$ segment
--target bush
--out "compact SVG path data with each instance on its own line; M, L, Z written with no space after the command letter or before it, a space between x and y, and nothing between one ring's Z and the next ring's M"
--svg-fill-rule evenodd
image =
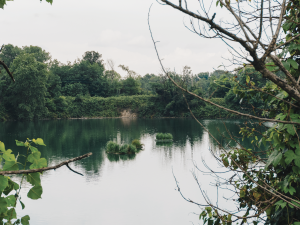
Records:
M167 139L173 139L173 138L172 134L168 133L159 133L156 135L156 139L160 140Z
M137 152L137 148L132 144L131 143L128 147L128 152L132 153L136 153Z
M121 152L119 153L124 153L124 154L128 153L128 149L129 145L127 144L125 144L121 146L119 151Z
M119 144L115 143L117 142L109 141L106 146L107 147L106 152L116 153L120 151L120 147Z
M142 149L142 145L144 144L141 144L140 140L136 139L134 140L133 140L131 144L135 146L138 150L141 149Z

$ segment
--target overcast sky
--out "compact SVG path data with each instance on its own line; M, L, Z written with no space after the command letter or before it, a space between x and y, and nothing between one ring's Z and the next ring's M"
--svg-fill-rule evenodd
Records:
M158 49L165 67L180 72L185 65L191 66L193 73L212 71L225 61L221 58L229 56L227 48L220 40L204 39L188 31L182 23L189 19L181 13L167 6L160 5L154 0L80 0L54 0L53 5L37 0L15 0L7 3L4 10L0 10L1 36L1 44L11 44L19 46L32 45L40 46L52 55L52 59L56 59L63 63L81 58L85 51L96 51L102 54L103 60L112 59L118 65L122 64L142 75L149 73L159 73L160 69L149 31L147 19L149 7L153 3L150 20L153 34L158 43ZM124 75L118 67L117 71Z

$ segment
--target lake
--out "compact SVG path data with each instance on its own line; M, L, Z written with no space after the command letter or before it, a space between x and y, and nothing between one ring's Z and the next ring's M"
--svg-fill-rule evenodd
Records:
M211 176L195 171L194 162L202 169L208 171L203 165L202 160L213 169L222 170L215 160L210 151L218 151L216 143L200 125L194 119L137 119L118 118L114 119L60 120L50 121L14 122L1 123L0 132L0 140L4 142L7 149L12 149L16 155L24 149L15 145L15 139L24 141L28 138L42 138L47 146L39 148L49 165L55 165L65 160L79 156L89 152L94 154L90 157L70 164L71 168L83 174L83 176L74 173L65 166L54 171L45 172L41 177L43 189L42 199L32 200L26 196L30 186L24 182L22 186L21 197L26 207L23 211L18 204L17 211L19 217L29 214L31 225L70 224L75 225L92 224L117 225L151 225L155 224L168 225L198 224L201 209L197 206L184 200L178 191L173 173L179 183L181 191L187 198L199 203L206 204L192 174L193 170L197 175L201 186L206 192L212 202L218 202L219 206L233 207L232 203L223 198L225 193L217 190L214 180ZM134 157L107 157L105 146L108 141L113 140L119 143L130 143L134 139L140 139L144 145L144 150L140 152ZM201 120L205 127L223 143L222 133L226 133L225 125L231 133L238 136L239 126L243 124L243 120ZM155 143L155 135L162 132L167 132L173 135L174 143ZM20 180L20 176L14 176L15 181ZM249 141L244 145L250 145Z

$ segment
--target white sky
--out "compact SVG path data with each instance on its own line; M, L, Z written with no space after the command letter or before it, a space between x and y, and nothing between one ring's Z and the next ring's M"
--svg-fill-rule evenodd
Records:
M187 16L167 6L162 6L154 0L80 0L54 0L53 5L37 0L15 0L7 3L4 10L0 10L1 35L0 44L11 44L19 46L32 45L40 46L51 54L52 58L64 63L81 58L85 51L98 51L102 56L104 60L113 59L116 65L124 64L143 76L147 73L160 73L160 68L149 32L147 20L149 7L153 3L150 20L153 34L158 43L158 48L165 67L180 72L185 65L191 66L193 73L212 71L225 61L221 58L230 56L226 45L219 40L203 39L187 30L183 25L183 21L189 21ZM124 75L120 68L116 68L118 72Z

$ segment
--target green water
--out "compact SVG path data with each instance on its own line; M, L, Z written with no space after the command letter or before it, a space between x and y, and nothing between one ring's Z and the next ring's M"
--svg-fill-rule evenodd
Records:
M39 148L43 155L48 161L50 166L70 158L92 152L92 157L70 164L72 168L84 174L83 178L64 167L57 170L44 173L42 177L42 184L44 191L41 199L36 201L26 198L26 192L30 187L27 183L23 186L22 199L27 207L23 210L18 206L17 211L20 216L30 214L32 225L45 224L103 224L107 225L170 224L175 225L197 223L199 217L193 213L199 213L200 209L196 206L183 200L176 188L172 170L180 183L182 192L195 201L203 202L203 199L191 174L195 163L201 167L202 159L215 170L218 166L209 150L217 151L216 141L209 137L208 133L192 119L92 119L88 120L68 120L1 123L0 132L0 140L4 142L6 147L22 154L23 149L15 146L15 139L23 141L27 138L42 138L47 146ZM119 143L129 143L134 139L140 139L146 148L133 157L108 157L105 151L105 146L108 141L113 140ZM200 122L221 142L225 143L226 128L235 136L239 135L239 127L243 121L239 120L205 120ZM199 179L204 189L208 190L215 201L216 188L208 184L214 179L199 174ZM155 133L172 133L174 143L155 143ZM243 142L247 149L251 147L251 142ZM230 204L223 200L217 200L222 204Z

